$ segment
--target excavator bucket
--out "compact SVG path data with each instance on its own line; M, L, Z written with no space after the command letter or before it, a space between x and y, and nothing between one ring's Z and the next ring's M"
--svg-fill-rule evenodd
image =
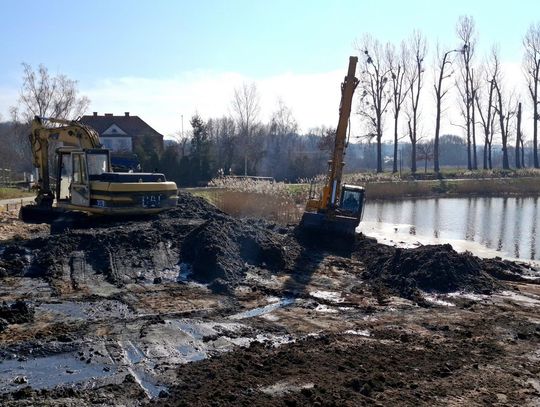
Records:
M318 233L326 235L332 235L342 237L348 237L353 238L356 233L356 229L359 224L359 218L340 215L327 216L327 214L314 212L305 212L302 217L301 224L300 224L302 228L313 233Z

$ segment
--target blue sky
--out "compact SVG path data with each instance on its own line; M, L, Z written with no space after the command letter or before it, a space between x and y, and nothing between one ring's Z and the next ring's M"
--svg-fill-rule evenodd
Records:
M455 25L459 15L468 14L475 18L479 34L480 55L494 43L499 43L503 61L519 63L521 59L521 39L529 24L540 17L540 4L536 1L503 2L489 1L332 1L233 1L130 1L120 0L70 1L50 0L44 1L2 0L0 20L0 92L0 113L6 117L10 99L20 86L21 61L35 65L43 62L52 72L65 74L79 81L81 90L94 96L91 108L103 112L122 108L121 95L116 95L109 105L104 95L111 95L114 89L120 92L130 86L137 87L137 78L146 84L148 92L152 92L151 81L160 81L155 91L161 91L172 81L185 84L194 79L198 83L209 77L213 87L229 85L228 94L232 95L231 84L215 84L216 80L270 81L274 78L288 76L292 82L299 77L315 79L319 76L345 70L348 56L354 53L353 42L367 32L383 41L400 42L416 28L426 34L433 49L437 39L447 47L456 47ZM192 98L197 101L190 105L188 94L185 101L173 100L179 107L174 111L189 115L201 109L208 115L225 114L226 108L213 114L205 109L201 94ZM126 100L125 105L143 116L148 108ZM170 123L156 126L171 131L174 126ZM301 103L301 95L285 95ZM225 99L227 93L224 89L219 95ZM162 103L171 103L172 95ZM213 98L212 91L203 97ZM315 123L299 123L307 127ZM332 95L332 104L339 97ZM148 96L157 103L154 95ZM337 92L339 84L333 84Z

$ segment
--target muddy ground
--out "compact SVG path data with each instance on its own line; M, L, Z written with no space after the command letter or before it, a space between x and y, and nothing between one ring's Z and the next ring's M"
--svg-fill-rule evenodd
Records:
M288 405L540 405L540 288L537 272L519 264L456 253L450 246L424 246L414 249L396 249L359 235L354 242L324 241L290 227L283 227L256 220L235 220L201 200L182 194L178 209L155 218L93 224L49 237L41 227L18 239L3 238L0 248L0 406L126 405Z

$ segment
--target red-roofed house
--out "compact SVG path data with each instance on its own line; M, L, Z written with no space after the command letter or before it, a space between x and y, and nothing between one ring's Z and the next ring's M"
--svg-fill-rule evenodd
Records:
M128 111L123 115L116 116L108 112L99 116L97 112L93 112L93 115L86 115L81 117L80 122L93 128L99 133L100 139L104 147L109 149L113 152L120 153L133 153L137 147L142 145L144 138L150 138L158 154L162 153L164 148L163 135L157 132L138 116L131 116Z

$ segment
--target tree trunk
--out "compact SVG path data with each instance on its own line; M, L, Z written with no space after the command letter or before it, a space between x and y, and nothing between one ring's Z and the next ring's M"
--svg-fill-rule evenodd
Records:
M476 170L478 169L477 157L476 140L476 136L475 127L476 129L475 122L475 110L474 103L472 103L471 120L472 132L473 152L473 169ZM473 96L473 101L474 99L474 94Z
M488 164L490 171L493 167L492 166L492 146L490 141L488 148Z
M521 101L518 105L517 118L517 132L516 136L515 157L515 164L516 168L521 168L520 152L521 130L521 122L522 106Z
M524 147L523 138L521 138L521 167L524 168L525 168L524 153Z
M380 126L378 126L377 133L377 173L381 173L382 171L382 133L380 129Z
M417 169L416 160L416 142L411 144L411 171L413 174L416 173Z
M487 143L488 142L484 143L483 156L483 169L486 170L488 169L488 160L487 162L488 154L488 147Z
M439 160L439 138L440 126L441 110L441 97L437 94L437 105L436 122L434 142L434 170L436 173L440 173Z
M533 150L534 168L540 168L538 157L538 118L539 120L538 113L538 81L535 81L534 89L533 108Z
M394 120L394 150L393 169L393 173L397 173L398 169L398 121L399 111L395 113Z
M416 168L417 170L416 163L416 135L413 131L411 127L411 123L409 119L408 124L409 134L411 142L411 171L414 175L416 172Z
M470 134L468 134L467 137L467 166L468 170L470 170L472 169L471 158L471 145Z

